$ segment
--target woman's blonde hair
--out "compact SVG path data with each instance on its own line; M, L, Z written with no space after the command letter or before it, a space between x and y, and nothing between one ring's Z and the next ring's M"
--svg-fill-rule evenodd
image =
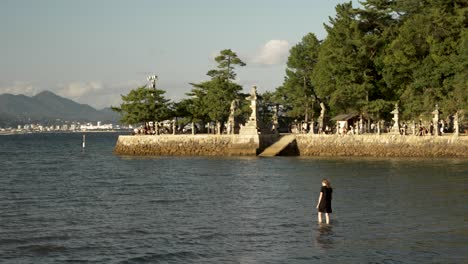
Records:
M324 184L329 188L331 188L331 184L330 184L329 180L328 180L324 178L322 179L322 183L326 183Z

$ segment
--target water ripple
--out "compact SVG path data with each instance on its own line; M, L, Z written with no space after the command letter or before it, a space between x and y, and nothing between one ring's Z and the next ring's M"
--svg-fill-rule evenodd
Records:
M286 157L269 159L225 157L120 157L111 155L117 134L87 134L87 150L81 151L81 135L68 134L0 136L0 259L0 263L464 263L468 257L466 250L468 230L464 221L466 215L468 162L447 160L365 159L318 159ZM318 225L315 206L322 177L330 178L334 189L332 223Z

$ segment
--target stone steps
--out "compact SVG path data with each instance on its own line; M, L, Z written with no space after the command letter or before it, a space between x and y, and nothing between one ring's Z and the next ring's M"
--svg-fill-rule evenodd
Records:
M286 135L269 147L265 149L262 153L259 154L259 156L268 157L276 156L283 150L291 143L295 141L296 139L295 135Z

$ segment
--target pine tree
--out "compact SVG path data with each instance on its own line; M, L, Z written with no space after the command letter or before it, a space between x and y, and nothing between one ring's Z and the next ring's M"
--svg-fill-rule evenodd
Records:
M214 59L218 64L217 69L208 71L207 75L211 77L211 81L206 81L198 84L190 83L194 87L188 95L192 96L195 108L193 111L200 114L200 116L208 116L211 120L216 122L217 126L217 133L220 134L222 125L227 119L229 115L229 110L232 100L237 99L242 88L241 86L233 82L236 76L234 69L235 66L243 66L247 65L237 56L237 54L229 49L221 51L219 56Z
M278 88L274 97L277 98L278 103L282 105L286 111L287 116L298 119L303 119L307 122L309 118L313 115L314 102L318 101L321 102L321 99L317 97L311 79L312 72L317 62L318 53L320 47L320 43L315 34L309 33L297 44L291 48L287 63L286 76L283 85Z
M121 122L125 124L134 125L151 122L161 121L171 117L171 111L169 107L169 100L164 97L165 92L164 90L149 88L147 86L143 86L132 90L126 95L121 96L123 103L118 107L112 107L112 109L121 114Z

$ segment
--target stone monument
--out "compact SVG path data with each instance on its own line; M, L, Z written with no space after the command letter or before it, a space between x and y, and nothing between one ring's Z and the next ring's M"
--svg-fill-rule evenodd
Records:
M394 123L391 129L391 134L400 134L399 117L399 110L398 103L395 103L395 108L391 113L395 116L392 118L394 121Z
M320 106L321 110L320 111L320 115L318 119L318 128L319 134L324 132L324 127L325 115L326 107L325 109L325 104L322 102L320 102Z
M176 135L176 119L172 120L172 134L175 135Z
M249 95L246 99L250 101L250 107L252 111L248 121L245 125L240 128L239 134L244 135L258 135L259 130L258 126L258 122L257 118L258 114L257 103L258 96L256 86L253 86L251 90L250 97Z
M434 135L437 136L439 135L439 131L438 127L439 121L439 108L437 104L435 106L436 109L431 113L434 115L433 120L434 131Z
M236 132L236 126L235 113L238 107L238 100L236 99L231 102L230 110L230 114L228 119L227 128L227 134L235 134Z

